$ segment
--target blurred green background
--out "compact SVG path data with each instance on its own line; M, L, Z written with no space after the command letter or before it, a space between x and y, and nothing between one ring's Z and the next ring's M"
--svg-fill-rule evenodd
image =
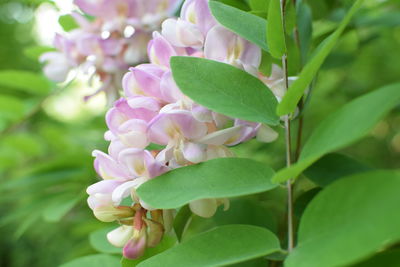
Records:
M91 151L95 149L107 150L107 143L102 139L105 131L104 114L106 109L104 96L100 96L85 104L81 98L96 89L89 88L83 77L68 84L57 85L49 81L42 75L38 57L49 45L54 32L62 30L56 25L58 15L69 11L72 1L62 0L57 2L42 0L0 0L0 238L0 267L38 266L42 267L55 266L79 256L96 253L96 249L92 247L89 236L94 231L109 226L96 220L87 206L85 192L86 187L97 179L92 166ZM304 140L308 136L312 128L328 114L349 100L359 95L400 80L400 2L396 0L367 0L362 10L355 18L319 74L312 91L312 96L306 105L304 124ZM368 136L343 152L373 167L386 168L400 168L400 110L396 109L377 126ZM350 1L318 0L309 0L314 20L313 47L331 32L343 16ZM261 145L253 141L233 149L240 156L249 156L268 163L277 168L283 167L284 146L282 140L271 144ZM200 231L203 227L197 226L192 231Z

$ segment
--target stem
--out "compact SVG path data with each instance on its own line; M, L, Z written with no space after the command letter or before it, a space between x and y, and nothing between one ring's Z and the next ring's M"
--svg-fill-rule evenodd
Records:
M302 142L302 136L304 121L304 117L302 113L303 111L304 105L304 101L303 96L300 101L298 106L299 110L299 121L298 125L297 138L295 154L295 161L297 162L299 158L301 150Z
M287 214L288 214L287 218L288 222L288 250L289 254L293 249L294 245L293 218L293 200L292 187L291 180L287 180L287 200L288 210ZM285 116L284 120L285 132L286 154L286 163L287 167L290 167L292 162L291 155L291 142L290 119L290 114ZM288 75L287 58L287 52L282 57L282 65L283 69L284 77L285 90L287 91L289 87ZM280 0L281 8L281 15L283 28L284 38L286 38L285 12L286 0Z

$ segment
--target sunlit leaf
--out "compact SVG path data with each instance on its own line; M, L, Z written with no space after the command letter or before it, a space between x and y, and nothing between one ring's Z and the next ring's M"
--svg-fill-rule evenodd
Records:
M299 228L297 246L285 261L285 267L319 267L348 266L365 258L379 250L400 240L400 215L398 211L400 181L400 171L383 170L381 171L367 172L343 179L338 180L327 187L313 199L306 209L302 217Z
M205 59L193 57L172 57L171 64L174 79L183 93L198 103L216 112L233 117L256 122L261 122L276 126L280 120L275 113L275 108L277 104L277 100L271 91L258 79L244 71L227 64Z
M184 242L173 248L166 251L139 264L140 267L160 266L167 267L184 267L191 266L195 267L216 266L221 266L245 261L267 255L280 250L279 240L273 233L266 229L259 227L247 225L229 225L222 226L196 236Z

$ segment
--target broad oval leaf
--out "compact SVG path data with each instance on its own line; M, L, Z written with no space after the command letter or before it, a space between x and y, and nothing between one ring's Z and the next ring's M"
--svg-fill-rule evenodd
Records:
M51 91L51 84L46 78L39 74L33 72L17 70L4 70L0 72L0 86L4 86L8 87L29 93L40 95L45 95Z
M172 267L185 267L189 266L194 267L221 266L240 262L264 256L275 252L280 251L279 239L270 231L261 227L246 225L228 225L215 228L207 232L198 235L167 251L140 263L138 267L151 267L155 266Z
M293 112L307 87L309 86L313 79L315 75L339 39L340 36L353 16L362 4L363 0L357 0L347 14L334 33L333 33L320 44L315 53L308 63L301 72L297 80L293 82L288 91L285 95L282 100L278 105L277 112L280 116Z
M348 266L365 258L379 250L400 240L400 214L397 207L400 202L400 172L392 170L381 170L359 174L343 179L338 180L327 187L313 199L303 214L299 227L298 238L298 245L285 261L285 267L319 267Z
M154 208L165 209L173 209L184 205L194 200L212 198L218 198L233 197L258 193L273 189L277 186L271 183L271 177L275 174L273 170L264 164L250 159L240 158L219 158L205 162L176 169L166 173L141 185L137 190L139 197L145 202Z
M280 0L270 0L269 8L268 13L268 20L267 31L266 36L271 55L276 58L281 58L284 54L286 52L286 48L284 31L283 27L281 9L280 4Z
M213 15L219 23L233 32L239 35L250 42L254 43L265 51L269 51L268 46L266 42L266 33L267 21L260 17L241 10L225 4L215 1L210 1L209 4L211 11Z
M193 57L172 57L171 64L173 76L177 84L183 93L198 103L214 111L229 116L255 122L260 122L276 126L279 122L279 118L275 113L275 109L277 104L277 100L271 91L263 82L244 71L227 64L211 60Z
M90 267L96 267L100 266L105 267L111 267L120 266L120 260L118 257L112 256L105 254L94 254L96 255L91 255L78 258L71 261L67 263L60 265L60 267L83 267L81 266Z
M342 148L356 141L368 133L381 118L391 109L400 104L400 83L396 84L390 85L361 96L340 108L325 119L319 124L305 144L298 162L290 167L280 171L273 177L274 182L282 182L296 177L304 170L325 154Z

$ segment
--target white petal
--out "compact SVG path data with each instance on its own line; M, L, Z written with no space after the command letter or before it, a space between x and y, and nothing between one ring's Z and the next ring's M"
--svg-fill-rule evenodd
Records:
M113 246L118 247L123 247L133 235L133 226L123 225L113 230L107 234L107 239Z
M258 131L256 137L258 141L267 143L275 141L278 137L278 133L267 125L261 125L261 126Z

